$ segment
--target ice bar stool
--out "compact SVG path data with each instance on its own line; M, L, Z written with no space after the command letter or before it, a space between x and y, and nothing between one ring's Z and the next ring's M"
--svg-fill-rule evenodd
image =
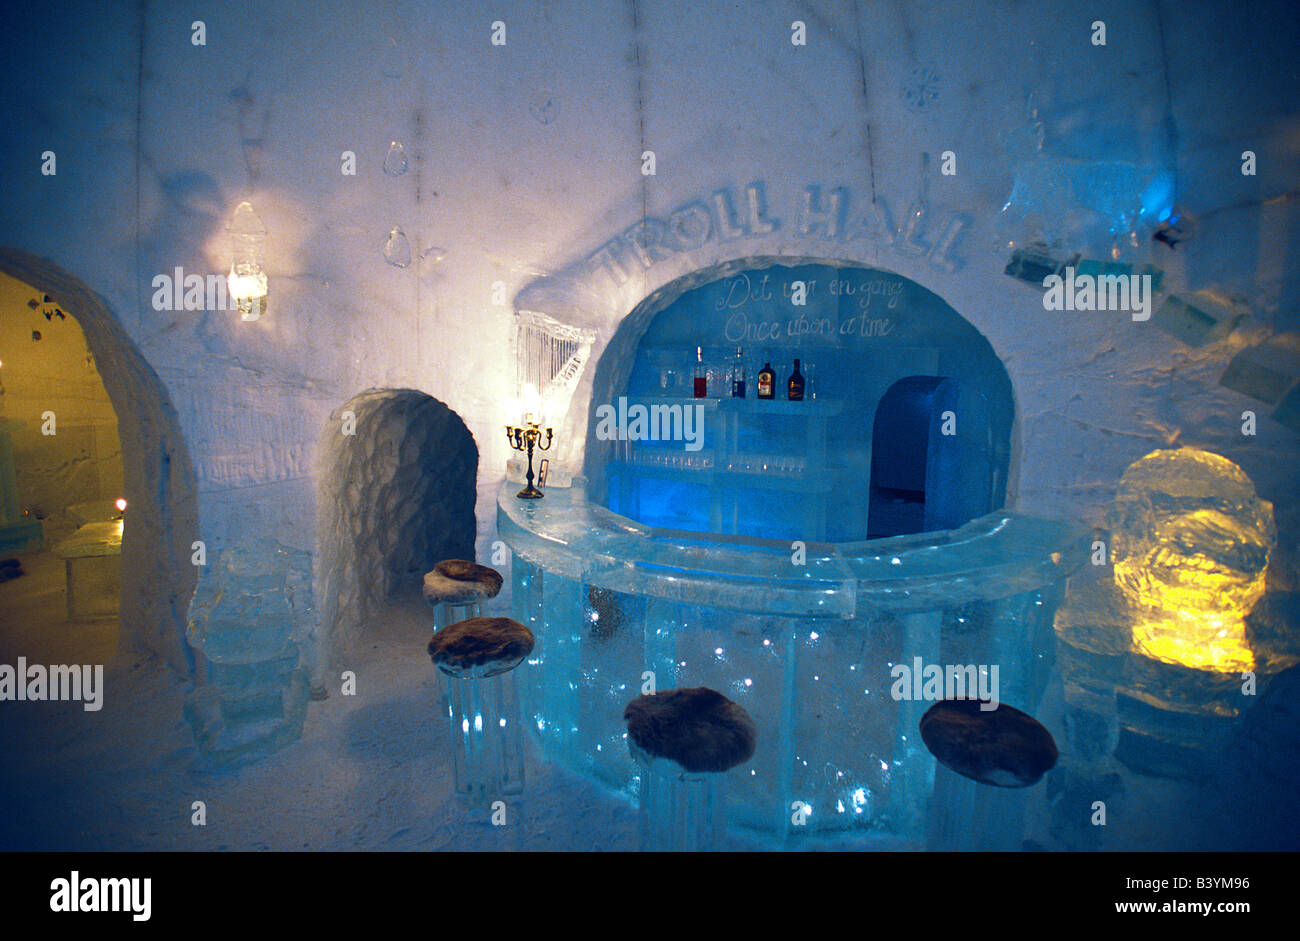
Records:
M639 819L639 835L641 851L707 851L721 849L725 834L725 771L749 760L754 752L756 740L755 724L745 709L710 688L700 687L668 690L639 697L628 704L624 712L631 754L642 767Z
M450 623L435 633L427 648L433 662L447 678L449 701L447 710L454 744L455 783L457 792L469 797L472 806L483 808L496 797L521 793L525 781L518 704L513 671L534 648L534 637L527 627L509 618L475 618Z
M423 577L423 595L433 611L435 632L454 622L482 616L483 602L496 596L502 588L503 578L496 570L467 560L450 559L441 561ZM440 704L445 709L449 703L446 683L441 683Z
M433 610L435 631L457 621L482 616L482 602L497 596L502 587L503 578L496 570L467 560L451 559L439 562L423 579L423 595Z

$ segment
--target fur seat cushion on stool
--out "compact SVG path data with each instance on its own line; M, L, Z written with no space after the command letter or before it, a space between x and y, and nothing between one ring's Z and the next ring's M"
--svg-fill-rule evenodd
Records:
M511 619L498 617L494 618L470 618L449 625L436 633L428 645L428 651L435 665L450 675L459 676L472 672L480 676L491 676L506 672L517 666L534 648L534 636L527 627Z
M624 714L631 742L651 756L672 760L689 772L722 772L746 761L753 755L756 744L756 730L752 718L743 708L716 691L705 687L668 690L638 697L627 705Z
M986 710L981 708L985 703L971 698L939 701L927 711L919 723L922 742L938 761L953 771L984 784L1010 788L1031 786L1057 763L1058 751L1052 735L1042 724L1024 712L1005 704Z
M496 597L503 585L502 576L494 569L466 560L452 559L439 562L423 579L423 595L430 604L446 603L455 604L465 604Z

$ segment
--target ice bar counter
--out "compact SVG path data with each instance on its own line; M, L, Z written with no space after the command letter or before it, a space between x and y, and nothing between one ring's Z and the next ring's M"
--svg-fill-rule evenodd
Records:
M808 544L798 565L790 541L655 528L637 523L587 499L585 480L576 477L571 488L550 488L543 500L518 500L514 483L504 485L498 501L498 532L513 551L513 612L538 637L524 676L524 717L547 757L629 795L636 792L638 771L628 749L622 708L652 681L656 689L709 685L743 706L758 723L758 751L729 781L729 824L770 845L790 848L845 836L876 842L883 847L921 847L936 824L930 814L956 813L958 808L932 808L936 765L919 740L918 723L930 702L891 698L893 664L998 664L1000 700L1032 712L1039 705L1053 663L1052 619L1067 576L1087 558L1084 534L1068 525L998 511L951 530L840 544Z
M1085 535L1069 525L1030 518L1007 510L1015 410L1011 379L988 341L941 298L891 271L780 258L757 258L691 273L651 295L621 323L555 435L565 443L585 433L580 477L537 500L517 500L515 481L500 491L498 533L514 551L512 604L539 643L523 675L528 721L548 757L630 794L639 786L621 718L625 704L643 692L705 685L734 700L755 719L758 735L754 758L728 773L729 830L745 831L769 846L793 848L843 838L902 847L1004 846L1004 839L962 839L962 827L980 818L1011 840L1016 816L989 788L937 767L919 737L919 721L932 701L894 696L894 665L997 667L1000 701L1034 714L1045 689L1054 656L1053 616L1070 573L1086 561Z

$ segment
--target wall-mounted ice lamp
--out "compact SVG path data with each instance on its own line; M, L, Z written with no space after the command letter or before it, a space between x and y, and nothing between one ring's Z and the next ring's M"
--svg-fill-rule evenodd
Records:
M237 208L228 229L232 245L232 262L228 282L228 289L238 308L244 321L257 321L265 311L268 291L267 278L262 266L266 231L250 203L244 200Z

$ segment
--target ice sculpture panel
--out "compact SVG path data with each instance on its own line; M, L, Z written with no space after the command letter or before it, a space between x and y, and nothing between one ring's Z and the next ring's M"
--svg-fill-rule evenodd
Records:
M267 753L299 737L309 696L308 678L300 663L299 649L313 628L310 554L265 539L210 551L191 605L187 639L207 660L207 679L187 696L185 711L203 759L214 764L235 763Z

